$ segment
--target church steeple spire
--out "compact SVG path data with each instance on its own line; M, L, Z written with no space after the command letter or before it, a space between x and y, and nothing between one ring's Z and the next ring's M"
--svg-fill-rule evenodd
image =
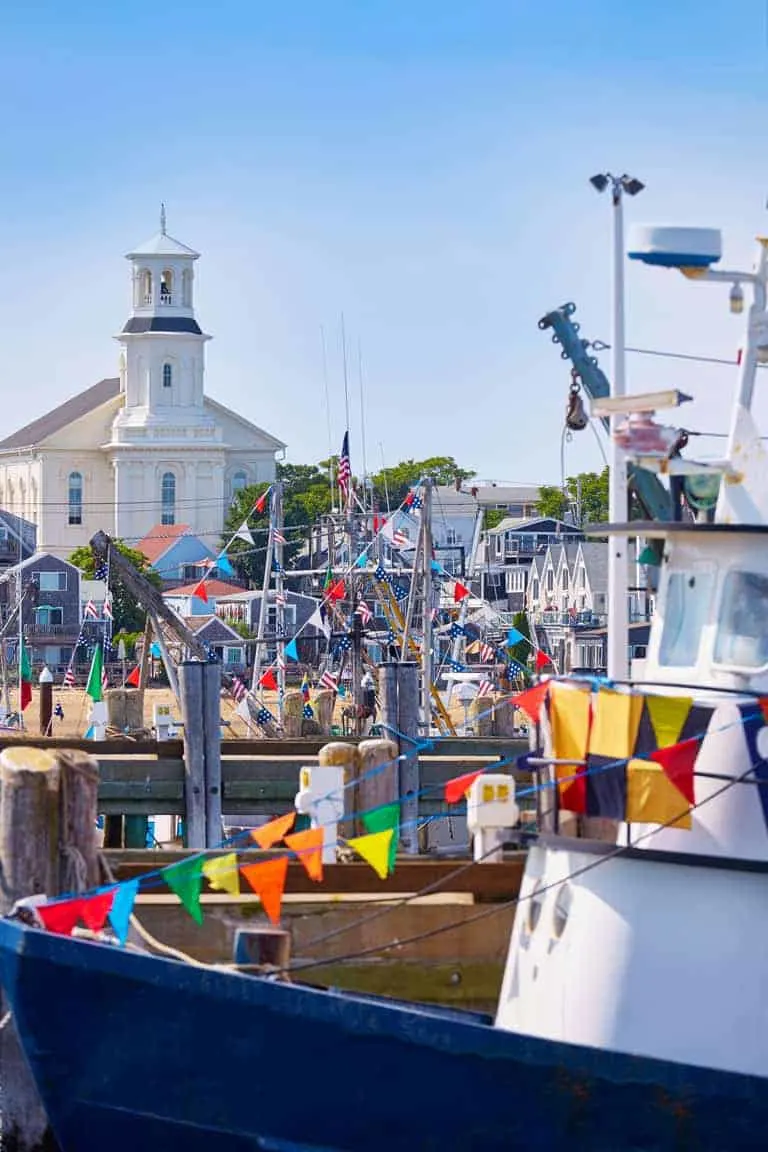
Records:
M166 210L165 203L161 201L160 220L160 230L162 235L165 236L167 235L166 217Z

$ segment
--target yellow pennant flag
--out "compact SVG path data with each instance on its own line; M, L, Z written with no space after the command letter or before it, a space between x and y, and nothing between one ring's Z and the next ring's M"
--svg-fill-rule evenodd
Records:
M394 832L394 828L388 828L381 831L346 840L347 844L373 868L379 878L384 879L388 876L390 869L390 846Z
M237 854L233 852L221 856L209 858L203 865L202 871L212 888L226 892L234 896L239 895L239 874Z
M646 700L646 705L657 743L657 748L665 748L677 743L693 703L692 699L687 697L659 696L647 695Z

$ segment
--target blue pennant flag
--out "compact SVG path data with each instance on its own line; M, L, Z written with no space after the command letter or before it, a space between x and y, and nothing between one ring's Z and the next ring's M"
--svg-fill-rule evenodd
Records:
M526 640L524 636L517 628L510 628L507 633L507 641L508 645L514 645Z
M299 657L296 640L295 638L286 643L284 651L286 657L291 660L297 662L299 661Z
M128 936L129 924L139 887L139 880L130 880L122 883L117 887L109 914L109 920L121 946L125 945Z
M408 598L408 590L400 584L394 584L393 588L396 601L400 603Z
M448 663L452 671L457 672L463 672L466 670L464 665L460 662L455 660L450 660Z
M235 570L223 550L216 559L215 565L218 570L223 573L231 576L235 574Z
M430 563L430 568L433 573L438 573L438 574L442 572L442 567L437 561L433 560Z
M451 624L450 633L450 638L455 639L461 636L466 636L466 628L462 625L456 622Z
M356 566L364 569L367 565L367 556L366 552L362 552L357 558L355 562Z
M379 563L376 568L374 574L376 581L386 581L388 578L387 573L382 565Z
M305 703L303 707L303 719L314 719L314 713L311 704Z

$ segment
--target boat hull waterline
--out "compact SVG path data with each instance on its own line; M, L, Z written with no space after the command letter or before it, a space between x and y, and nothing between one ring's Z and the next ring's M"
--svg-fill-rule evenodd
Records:
M606 1152L694 1148L699 1152L748 1149L768 1124L767 1080L525 1037L496 1029L479 1017L324 990L187 965L85 941L55 936L11 921L0 921L0 977L10 1002L21 1041L62 1152L134 1152L138 1147L174 1152L391 1152L392 1148L489 1152L560 1149Z

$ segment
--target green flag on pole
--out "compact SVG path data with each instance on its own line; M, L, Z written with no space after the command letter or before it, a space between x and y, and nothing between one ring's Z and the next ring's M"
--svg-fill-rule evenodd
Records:
M95 648L90 669L86 686L86 692L95 703L103 700L103 655L101 642L98 642Z
M31 702L32 698L32 670L28 651L22 639L20 650L20 662L19 666L20 674L20 710L24 711Z

